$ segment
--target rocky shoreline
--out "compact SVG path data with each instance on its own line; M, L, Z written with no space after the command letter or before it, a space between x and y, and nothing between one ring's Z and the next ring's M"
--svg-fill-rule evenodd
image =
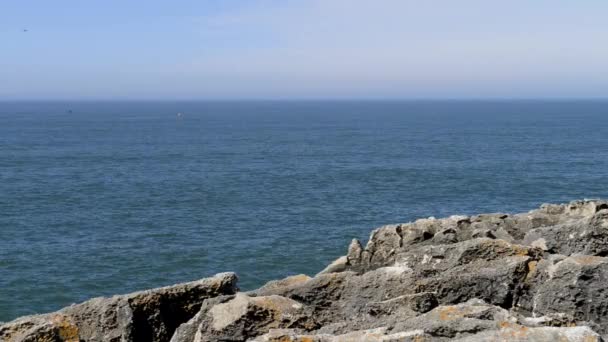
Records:
M23 317L0 325L0 340L9 342L42 341L151 341L166 342L241 341L573 341L587 342L608 340L608 201L577 201L561 205L547 204L536 210L519 214L488 214L421 219L410 223L385 226L374 230L365 246L355 239L349 246L347 255L340 258L314 277L299 275L271 282L253 291L239 293L236 274L224 273L198 281L108 298L96 298L53 313Z

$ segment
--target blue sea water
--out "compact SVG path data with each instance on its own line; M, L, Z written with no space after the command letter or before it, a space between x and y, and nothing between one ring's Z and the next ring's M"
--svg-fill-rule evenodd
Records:
M561 202L583 198L608 197L608 101L498 101L242 102L0 102L0 320L9 320L20 315L49 311L96 296L116 294L202 278L223 271L237 271L242 289L251 289L269 280L299 273L313 274L344 253L351 238L366 240L372 228L385 224L408 221L420 217L487 212L515 212L531 210L544 202Z

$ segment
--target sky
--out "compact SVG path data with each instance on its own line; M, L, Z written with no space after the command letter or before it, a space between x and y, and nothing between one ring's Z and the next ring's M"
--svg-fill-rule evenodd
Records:
M373 99L500 98L608 98L608 0L573 0L416 0L156 0L136 1L114 0L1 0L0 5L0 99L271 99L342 98Z

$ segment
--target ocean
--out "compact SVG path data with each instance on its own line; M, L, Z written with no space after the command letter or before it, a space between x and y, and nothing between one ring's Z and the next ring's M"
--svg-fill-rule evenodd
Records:
M46 312L96 296L106 296L199 279L224 271L236 271L243 290L252 289L269 280L301 273L313 275L345 252L352 237L365 241L374 227L422 218L488 212L518 212L530 210L545 202L562 202L585 198L608 198L608 101L504 101L375 101L45 102L0 102L0 322L22 315Z

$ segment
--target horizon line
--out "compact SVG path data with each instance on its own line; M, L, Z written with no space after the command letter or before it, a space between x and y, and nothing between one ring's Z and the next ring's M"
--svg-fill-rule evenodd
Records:
M173 99L169 98L11 98L0 98L0 103L17 102L457 102L461 101L476 102L505 101L521 102L532 101L559 102L584 101L608 101L608 96L604 97L446 97L400 98L395 97L377 98L337 97L333 98L315 97L298 98L300 97L286 98L246 98L177 98Z

